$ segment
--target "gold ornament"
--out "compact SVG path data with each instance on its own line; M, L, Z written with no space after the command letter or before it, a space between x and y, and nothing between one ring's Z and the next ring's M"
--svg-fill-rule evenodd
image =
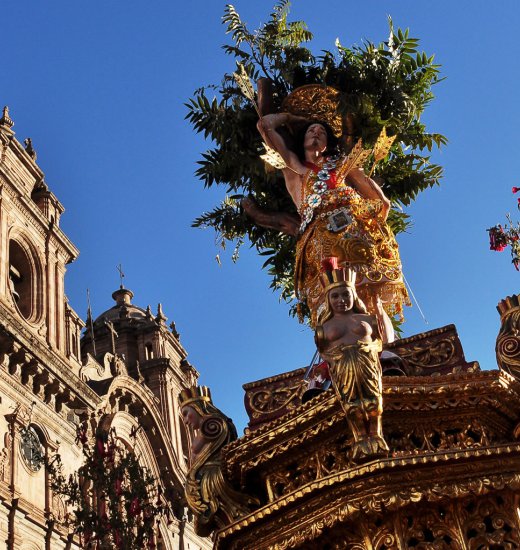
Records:
M371 176L378 162L384 159L388 154L394 141L398 135L388 137L386 133L386 129L384 126L374 146L373 150L374 158L374 162L369 174Z
M282 103L282 111L286 111L292 114L305 117L311 120L325 122L330 126L336 137L342 136L342 120L338 111L338 107L340 92L331 87L314 84L310 84L298 88L286 97Z

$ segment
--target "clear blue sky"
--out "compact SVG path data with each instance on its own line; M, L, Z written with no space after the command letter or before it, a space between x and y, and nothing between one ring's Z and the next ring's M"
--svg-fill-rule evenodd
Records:
M190 229L191 220L220 200L220 191L205 191L193 175L200 153L208 147L184 120L184 103L199 85L218 82L225 71L233 70L233 62L219 47L228 40L220 21L225 3L121 0L103 1L37 0L2 3L1 12L3 38L0 103L9 105L19 141L31 136L49 186L66 207L61 226L81 251L79 259L67 269L66 290L73 306L83 318L86 312L85 288L90 287L95 316L112 305L111 294L119 284L116 264L123 263L126 286L135 291L134 303L155 308L160 301L169 320L175 320L190 360L201 373L200 383L211 386L216 404L234 418L240 431L246 425L241 384L305 365L313 353L313 334L287 315L288 308L268 289L269 277L260 270L261 260L245 248L238 264L232 265L229 252L218 268L213 232ZM435 90L437 96L425 116L429 129L447 135L451 143L433 159L445 167L443 186L424 192L409 210L415 226L399 239L405 273L430 323L426 327L415 306L406 312L405 336L456 323L468 360L478 360L483 368L495 368L494 344L500 321L494 307L502 297L519 291L519 275L510 264L509 254L488 251L486 228L504 220L507 211L517 214L511 186L520 186L518 163L520 104L517 97L520 86L519 48L520 8L516 0L503 0L492 9L485 1L320 1L294 1L291 19L305 19L315 35L313 50L332 49L336 36L347 46L366 38L377 42L387 39L387 15L391 15L396 26L408 27L428 54L434 53L446 79ZM268 16L270 3L240 1L234 5L253 29Z

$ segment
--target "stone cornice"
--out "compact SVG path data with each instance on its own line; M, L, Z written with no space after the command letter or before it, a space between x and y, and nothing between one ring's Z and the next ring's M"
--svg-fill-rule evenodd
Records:
M40 362L44 365L47 370L63 382L74 395L82 402L91 407L95 407L100 401L100 397L91 389L77 376L72 372L69 364L59 355L43 345L39 339L28 328L0 303L0 328L2 328L17 342Z

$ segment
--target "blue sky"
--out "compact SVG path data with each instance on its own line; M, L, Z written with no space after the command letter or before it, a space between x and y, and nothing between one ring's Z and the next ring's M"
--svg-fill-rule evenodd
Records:
M220 21L225 3L215 2L193 3L162 0L151 2L35 0L22 2L4 2L1 9L3 42L0 103L9 105L18 140L31 136L48 185L66 207L61 226L81 251L79 259L68 267L66 291L73 306L83 318L86 312L85 288L89 287L95 316L112 305L111 294L119 284L116 264L123 263L126 286L135 292L134 302L144 307L162 302L166 316L175 321L190 360L201 373L200 383L211 386L216 404L234 418L240 431L246 423L241 384L302 366L313 356L313 334L287 315L288 308L268 289L269 279L256 255L244 247L239 264L232 265L229 252L218 267L213 232L191 229L191 221L222 198L219 190L206 191L193 175L200 153L210 146L186 124L184 103L198 86L218 82L225 71L233 70L233 62L219 47L228 41ZM291 19L304 19L315 35L312 50L333 49L336 36L345 45L387 39L387 15L391 15L396 26L407 27L428 54L435 54L446 80L435 88L436 98L423 117L430 130L445 134L451 141L433 160L446 168L442 186L424 192L408 211L415 221L410 233L399 237L405 274L430 324L425 325L415 306L406 312L405 336L456 323L468 360L478 360L483 368L495 368L494 343L500 322L494 306L505 296L518 292L519 275L510 264L509 254L488 251L486 228L503 221L507 212L518 215L511 186L520 186L518 159L520 108L517 98L520 82L519 47L520 9L514 0L504 0L491 9L485 1L321 1L294 1ZM239 1L234 5L253 29L267 17L271 3Z

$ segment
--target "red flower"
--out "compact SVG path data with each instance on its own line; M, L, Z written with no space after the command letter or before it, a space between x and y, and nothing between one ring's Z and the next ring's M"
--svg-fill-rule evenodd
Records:
M488 229L490 241L490 250L502 252L505 249L508 243L507 241L507 237L502 227L499 225Z
M512 193L518 193L516 192L520 191L520 187L512 187Z

